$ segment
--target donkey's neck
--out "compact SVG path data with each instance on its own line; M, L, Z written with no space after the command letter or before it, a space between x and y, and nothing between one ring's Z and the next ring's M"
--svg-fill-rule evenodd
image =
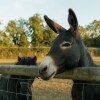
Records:
M79 67L93 67L97 66L94 62L89 52L83 42L82 40L80 44L81 50L81 55L79 63Z

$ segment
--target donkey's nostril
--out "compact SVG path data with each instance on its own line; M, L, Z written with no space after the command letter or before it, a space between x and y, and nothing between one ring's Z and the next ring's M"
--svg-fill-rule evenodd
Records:
M42 74L43 73L47 71L47 66L43 68L41 70Z
M46 65L45 67L41 67L39 70L40 75L41 74L45 74L46 73L48 68L47 67Z
M46 72L47 70L47 66L43 68L42 71L42 72Z

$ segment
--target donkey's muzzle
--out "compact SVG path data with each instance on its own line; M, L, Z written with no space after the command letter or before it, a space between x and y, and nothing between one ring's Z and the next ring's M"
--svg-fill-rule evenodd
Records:
M47 72L47 66L44 67L39 69L39 74L43 74Z

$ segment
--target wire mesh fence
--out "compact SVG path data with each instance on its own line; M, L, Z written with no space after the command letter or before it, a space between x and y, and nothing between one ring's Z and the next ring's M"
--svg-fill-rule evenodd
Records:
M22 79L22 77L16 77L18 78L12 77L9 75L0 75L0 100L72 100L71 93L71 91L73 83L71 80L63 79L53 79L49 81L44 81L40 79L35 79L34 83L32 78L27 79L27 78ZM90 83L84 82L82 83L78 82L80 83L75 83L73 84L82 85L82 89L81 93L82 95L81 100L85 100L84 98L84 94L86 87L84 86L94 86L98 88L99 87L100 89L100 85L99 83L93 84L95 83ZM23 85L21 86L19 86L19 85L20 82L20 85ZM32 80L32 84L31 82Z
M29 78L21 76L21 77L16 76L4 75L0 75L0 100L32 100L32 97L31 86L34 80L34 78Z
M73 85L72 81L70 81L66 79L54 79L47 82L46 80L46 82L40 79L35 79L35 82L33 79L35 78L15 77L11 77L11 75L4 75L1 74L0 77L0 100L72 100L71 96L71 92L72 86ZM11 65L5 65L7 66L0 65L1 67L1 72L4 70L6 70L5 73L9 71L10 71L10 74L12 69L12 73L17 73L16 75L20 73L21 70L21 74L19 75L26 74L26 71L29 73L30 73L30 75L34 76L33 74L33 70L32 72L31 67L34 67L32 66L28 67L27 70L22 71L24 70L23 69L27 67L28 66L24 67L26 66L23 67L22 65L18 67L18 66L14 65L10 66ZM83 86L82 89L81 93L82 95L81 100L85 100L84 99L85 86L89 85L90 87L93 86L98 87L96 88L100 87L100 85L99 83L93 84L95 83L86 83L82 82L84 83L77 83L79 86L79 84ZM100 82L99 80L100 80L99 74L100 74L98 69L100 69L100 68L93 68L93 71L89 71L89 73L91 72L93 73L89 75L91 75L95 78L94 76L97 74L97 80ZM37 69L34 69L34 74L36 73L37 75ZM73 74L73 76L77 73L79 72L75 71ZM13 67L14 67L16 66L16 69L12 68ZM97 70L98 73L96 73L95 69L96 70ZM75 76L78 78L80 77L77 77L78 75ZM20 98L24 98L25 99L20 99ZM13 70L17 70L17 72L15 71ZM66 75L62 75L63 77ZM29 67L29 72L28 70ZM71 75L72 77L72 72ZM11 70L10 69L11 66ZM93 72L94 70L94 74ZM67 74L69 74L68 72ZM13 87L13 91L12 89ZM21 68L22 66L22 69ZM87 77L87 74L86 75ZM30 91L32 92L29 92Z
M79 81L79 83L77 82L76 83L73 83L74 86L73 87L74 87L74 89L76 88L76 91L75 90L73 90L73 92L71 93L72 95L71 96L73 95L73 92L74 92L74 96L73 97L75 100L99 100L100 96L99 94L100 93L100 82L94 82L93 80L92 82L86 82L84 81L84 82L81 82ZM71 100L73 100L71 99ZM77 88L76 87L77 87ZM76 92L76 93L75 93ZM76 97L76 98L75 98Z

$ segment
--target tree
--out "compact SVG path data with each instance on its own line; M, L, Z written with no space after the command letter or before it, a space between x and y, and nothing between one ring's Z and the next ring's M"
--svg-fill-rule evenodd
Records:
M89 46L91 45L91 40L87 32L87 29L85 27L81 26L79 26L78 29L81 36L86 45Z
M34 48L34 46L38 46L42 45L43 35L43 21L40 16L39 14L35 14L35 15L29 18L29 22L33 30L32 37L31 35L32 38L31 43Z
M45 26L43 34L43 44L46 46L50 46L53 40L54 40L57 35L55 32L50 29L50 27L46 26Z
M87 33L89 38L89 40L87 40L91 43L87 46L96 47L100 47L100 21L94 20L93 22L86 26Z
M94 41L93 47L100 47L100 35L96 37L92 40Z
M13 44L17 45L18 37L17 29L16 22L14 20L10 20L6 27L6 32L9 33L10 38L11 37Z
M88 25L87 26L86 28L89 36L91 37L89 38L93 38L99 36L100 32L100 21L94 20L93 22Z
M6 32L8 32L11 36L15 35L13 34L16 33L16 22L14 20L10 20L6 27Z
M5 30L1 30L0 33L0 46L5 47L13 46L13 44L9 35L9 34L6 33Z
M19 46L26 47L30 46L29 45L29 41L28 43L27 38L25 34L21 34L20 39Z
M16 43L14 44L20 47L28 47L29 46L29 42L26 35L24 31L21 27L18 26L16 29L17 30L15 34L14 33L14 37L12 38L16 38L15 39L15 42L13 43ZM14 42L14 40L14 39L13 40Z
M21 27L22 28L24 32L27 37L28 41L31 41L31 36L33 32L33 30L31 26L28 21L22 18L18 18L20 19L16 20L17 25Z
M14 45L19 46L26 46L27 47L29 43L25 34L24 30L19 26L18 26L14 20L13 20L9 21L9 22L6 28L6 32L8 32L11 38ZM24 37L24 38L23 39L23 37Z
M87 31L85 27L81 26L79 26L78 29L80 34L83 40L84 39L86 38L89 37L87 33Z
M82 38L87 46L90 47L100 47L100 21L94 20L94 21L85 27L79 26L79 31L81 34Z

